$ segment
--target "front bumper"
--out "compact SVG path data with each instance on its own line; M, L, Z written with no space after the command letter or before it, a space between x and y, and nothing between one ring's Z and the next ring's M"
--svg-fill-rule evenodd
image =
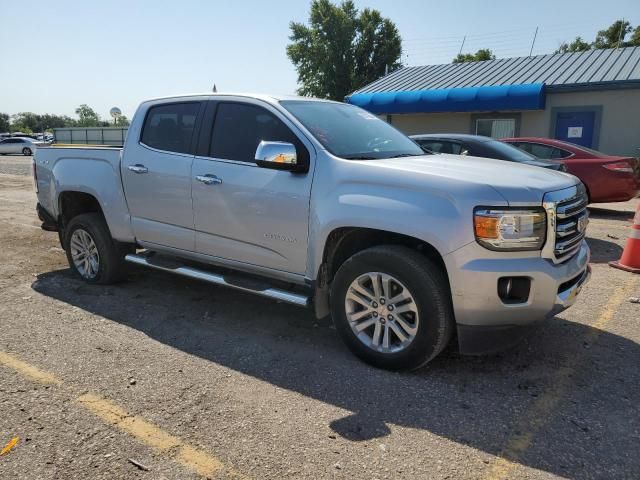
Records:
M532 252L523 258L516 253L494 255L476 244L470 244L445 257L451 286L453 306L457 324L459 348L462 353L473 354L488 353L502 349L518 342L532 324L555 315L573 304L585 283L589 280L591 271L589 266L590 252L587 243L583 240L579 250L565 262L557 264L540 256L538 252ZM526 303L504 303L499 296L497 287L500 277L528 277L532 283Z

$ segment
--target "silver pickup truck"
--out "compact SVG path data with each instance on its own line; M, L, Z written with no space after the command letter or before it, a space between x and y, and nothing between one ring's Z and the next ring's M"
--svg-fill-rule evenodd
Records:
M126 261L312 308L318 317L332 316L338 332L355 355L376 366L393 369L416 368L433 359L454 337L462 354L488 353L515 343L533 323L569 307L589 277L589 250L584 238L588 218L584 186L573 176L540 168L466 156L425 154L413 141L377 117L355 106L308 98L253 95L208 94L156 99L142 103L134 116L124 147L54 147L38 149L34 162L39 214L44 230L57 231L73 272L89 283L107 284L124 278Z

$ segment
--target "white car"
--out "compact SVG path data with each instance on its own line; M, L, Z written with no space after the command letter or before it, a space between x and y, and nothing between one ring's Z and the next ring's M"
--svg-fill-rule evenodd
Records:
M38 142L30 138L18 137L13 137L0 140L0 154L22 154L26 156L32 155L36 150L39 145L43 144L43 142Z

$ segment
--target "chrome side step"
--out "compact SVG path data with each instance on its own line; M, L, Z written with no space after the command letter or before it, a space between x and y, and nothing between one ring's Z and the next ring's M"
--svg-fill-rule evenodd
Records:
M263 288L257 283L251 286L245 282L235 282L231 279L225 279L225 276L211 272L177 264L174 265L170 262L155 261L143 254L129 254L125 256L125 260L132 263L145 266L163 271L178 274L187 277L205 281L213 284L225 286L243 291L278 300L299 306L306 307L309 303L309 297L302 294L296 293L274 288L268 286Z

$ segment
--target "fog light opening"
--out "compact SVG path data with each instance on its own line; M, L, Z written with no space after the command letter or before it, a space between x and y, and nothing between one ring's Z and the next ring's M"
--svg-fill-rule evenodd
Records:
M527 303L530 294L531 284L531 279L527 277L503 277L498 280L497 291L498 289L498 294L503 303L508 304L512 304Z

